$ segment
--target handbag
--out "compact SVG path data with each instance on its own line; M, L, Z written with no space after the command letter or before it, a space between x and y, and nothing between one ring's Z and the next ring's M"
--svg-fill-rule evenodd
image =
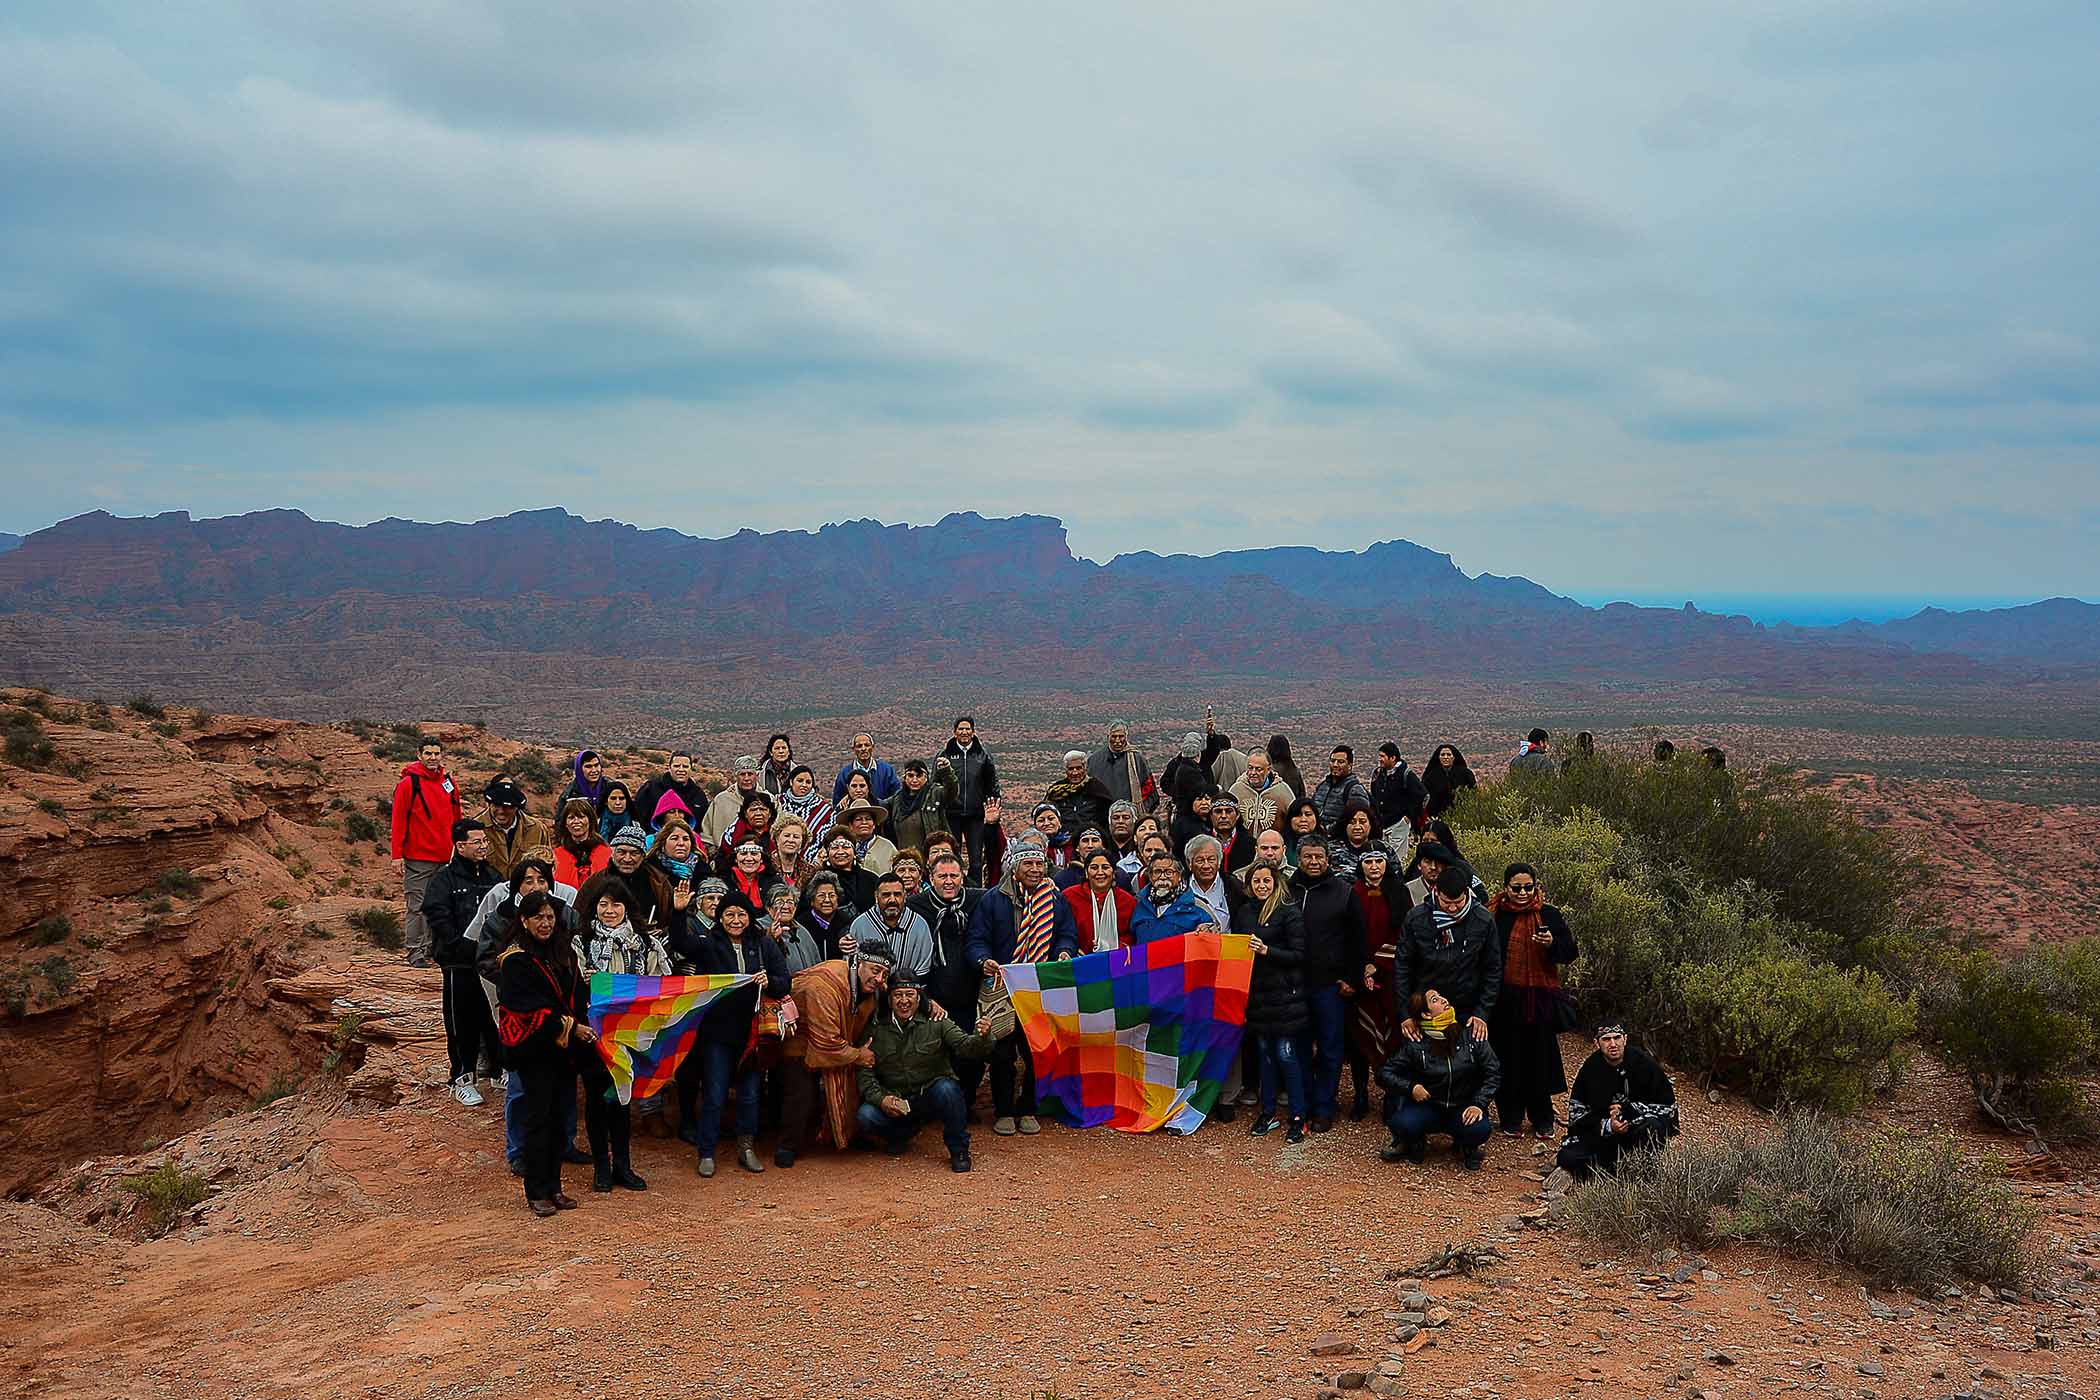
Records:
M994 1041L1001 1040L1017 1031L1018 1024L1009 993L1000 979L986 977L983 982L977 1001L977 1016L979 1020L987 1020L991 1023L987 1035Z

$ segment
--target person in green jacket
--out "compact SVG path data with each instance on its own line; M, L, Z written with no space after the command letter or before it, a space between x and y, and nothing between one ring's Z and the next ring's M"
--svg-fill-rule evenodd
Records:
M869 1043L875 1062L860 1069L858 1081L863 1101L856 1114L859 1132L879 1142L892 1155L902 1154L920 1127L933 1118L940 1120L953 1171L960 1173L972 1170L966 1121L968 1104L954 1070L953 1057L986 1058L993 1050L989 1019L980 1019L973 1036L951 1019L934 1019L928 1012L917 975L901 965L891 972L886 1007L874 1020Z

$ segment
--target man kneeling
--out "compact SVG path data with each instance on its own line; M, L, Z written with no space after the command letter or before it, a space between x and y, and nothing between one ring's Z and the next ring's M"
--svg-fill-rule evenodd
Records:
M893 1154L902 1154L921 1125L934 1118L940 1121L954 1172L971 1171L966 1097L955 1075L951 1056L983 1059L993 1052L989 1020L980 1019L972 1036L951 1019L935 1019L928 1014L917 975L900 964L889 976L886 1011L876 1017L869 1044L875 1055L874 1065L859 1070L859 1085L863 1101L858 1110L857 1127Z
M1663 1145L1680 1130L1678 1111L1670 1081L1658 1062L1645 1052L1630 1045L1623 1023L1600 1024L1595 1031L1596 1051L1582 1064L1570 1093L1567 1136L1557 1156L1557 1165L1581 1182L1599 1170L1613 1176L1622 1153Z
M1452 1004L1433 988L1413 994L1410 1011L1421 1032L1421 1040L1400 1039L1396 1049L1377 1074L1393 1108L1388 1120L1394 1143L1380 1153L1386 1161L1423 1162L1429 1133L1448 1133L1465 1168L1478 1171L1483 1164L1482 1149L1493 1132L1485 1112L1501 1083L1499 1060L1486 1039L1474 1039L1468 1027L1459 1024Z

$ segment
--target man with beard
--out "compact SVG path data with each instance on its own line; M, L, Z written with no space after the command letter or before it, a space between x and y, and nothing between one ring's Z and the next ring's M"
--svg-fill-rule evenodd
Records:
M893 966L923 979L929 975L933 964L934 942L930 927L921 916L909 908L901 879L892 872L877 878L874 892L875 906L859 914L847 930L858 943L879 940L887 943L894 954Z
M1582 1064L1569 1094L1568 1135L1557 1156L1557 1165L1581 1182L1597 1171L1614 1176L1620 1157L1627 1152L1662 1145L1679 1132L1679 1116L1673 1088L1661 1066L1646 1052L1630 1045L1624 1024L1607 1021L1595 1030L1596 1051Z
M1252 836L1266 830L1281 830L1282 815L1297 798L1291 787L1272 771L1271 762L1265 750L1258 746L1247 754L1247 767L1244 775L1228 789L1238 804L1241 820Z
M1086 770L1090 776L1100 781L1111 802L1126 801L1141 811L1149 811L1156 805L1157 795L1146 759L1129 744L1127 724L1120 720L1110 724L1105 745L1086 759Z

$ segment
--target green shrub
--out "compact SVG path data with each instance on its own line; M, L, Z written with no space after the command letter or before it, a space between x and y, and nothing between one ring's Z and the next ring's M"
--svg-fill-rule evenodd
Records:
M375 757L405 763L416 759L424 737L420 727L408 724L396 724L378 736L370 748Z
M503 771L513 777L529 792L539 794L549 793L566 784L568 777L567 770L556 766L538 749L526 749L505 764Z
M1835 798L1775 769L1750 779L1694 760L1660 764L1602 755L1551 776L1520 777L1505 786L1540 811L1564 816L1587 808L1642 844L1660 868L1681 869L1698 882L1724 886L1747 880L1772 894L1777 912L1813 934L1818 950L1842 962L1855 963L1860 943L1905 928L1918 890L1918 863L1886 834L1865 826Z
M192 728L201 729L208 727L215 717L211 710L200 706L194 709L189 721Z
M387 951L400 951L405 945L401 912L387 905L371 905L357 912L350 919L351 926L373 945Z
M1880 1280L1923 1290L1971 1280L2015 1288L2031 1280L2035 1261L2027 1241L2038 1215L2000 1176L1977 1170L1949 1134L1918 1135L1888 1130L1869 1137L1846 1136L1817 1115L1789 1115L1774 1134L1734 1134L1716 1142L1679 1144L1622 1161L1617 1177L1598 1176L1568 1193L1565 1217L1582 1233L1620 1249L1680 1245L1698 1249L1729 1241L1758 1243L1857 1267Z
M343 817L343 831L346 842L371 842L379 839L380 830L374 819L363 814L353 812Z
M0 751L9 765L38 771L49 767L57 760L57 748L47 737L42 719L36 714L20 709L10 709L0 722Z
M330 1038L330 1050L323 1058L321 1067L324 1073L335 1074L349 1059L362 1028L363 1018L361 1014L352 1012L340 1015Z
M47 797L39 799L36 804L39 811L55 818L63 819L67 813L63 803L56 799Z
M165 1234L185 1212L205 1200L208 1194L208 1186L202 1175L185 1171L170 1157L151 1172L125 1179L119 1186L137 1197L145 1215L148 1232L155 1236Z
M147 719L159 721L166 719L166 709L149 693L142 692L131 697L126 703L126 708L134 714Z
M163 894L194 898L202 891L202 881L190 871L181 869L170 869L160 873L152 888Z
M33 931L30 941L31 947L48 947L64 941L72 935L72 925L66 915L54 914L40 920Z
M61 954L53 954L35 966L49 984L54 995L62 996L72 989L78 979L78 974L68 959Z
M252 1108L259 1109L297 1093L300 1086L300 1075L279 1071L252 1102Z
M117 726L109 706L102 701L94 701L87 708L84 721L89 729L101 732L113 732Z
M1851 1112L1896 1075L1900 1045L1915 1031L1916 1017L1910 1002L1892 995L1877 975L1818 963L1777 946L1728 963L1693 963L1678 974L1684 1019L1678 1037L1682 1062L1707 1078L1734 1085L1764 1104L1806 1104L1837 1112Z
M2033 947L2001 963L1984 952L1941 955L1927 969L1920 992L1923 1028L1949 1062L1968 1076L1982 1111L2012 1131L2074 1137L2092 1135L2099 1117L2078 1080L2100 1070L2100 938L2089 937L2066 945Z

